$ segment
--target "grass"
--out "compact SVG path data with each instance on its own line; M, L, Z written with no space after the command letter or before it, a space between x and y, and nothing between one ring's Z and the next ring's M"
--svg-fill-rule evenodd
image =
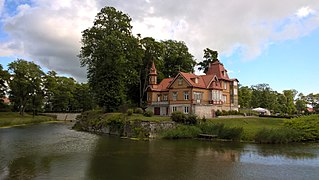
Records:
M171 121L171 118L167 116L157 116L147 117L141 114L132 114L131 116L127 116L127 117L129 121L140 120L155 122L167 121Z
M257 132L264 128L270 128L274 129L283 127L283 125L284 119L280 118L272 118L254 117L251 117L247 118L218 118L206 120L209 122L214 123L222 123L227 127L242 127L243 129L242 140L249 141L253 141Z
M33 117L32 115L26 114L24 116L20 116L19 113L15 112L0 112L0 127L9 127L22 125L31 124L41 123L43 122L54 121L54 118L45 116L37 116Z

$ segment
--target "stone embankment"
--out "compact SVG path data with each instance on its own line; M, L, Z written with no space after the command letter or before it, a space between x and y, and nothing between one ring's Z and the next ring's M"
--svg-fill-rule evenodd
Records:
M175 122L169 121L156 122L146 121L140 120L142 121L133 120L135 121L128 121L122 124L101 125L95 126L97 125L88 125L80 120L78 120L73 128L77 129L94 133L101 134L105 134L116 135L124 137L133 138L155 138L159 136L159 135L162 131L170 129L175 128L176 124Z

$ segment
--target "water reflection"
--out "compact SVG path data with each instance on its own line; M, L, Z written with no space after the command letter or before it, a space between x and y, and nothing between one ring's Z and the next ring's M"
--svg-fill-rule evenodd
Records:
M236 143L189 140L179 140L175 141L169 140L136 141L110 136L101 136L70 130L68 126L61 124L47 124L22 128L0 129L0 179L318 179L319 155L318 144L274 145L260 145Z

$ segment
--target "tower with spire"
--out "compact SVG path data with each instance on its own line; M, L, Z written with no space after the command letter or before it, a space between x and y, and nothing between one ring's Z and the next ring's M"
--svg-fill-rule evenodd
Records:
M157 86L157 71L155 65L153 60L152 65L150 69L149 76L149 84L151 87L152 88L156 88Z

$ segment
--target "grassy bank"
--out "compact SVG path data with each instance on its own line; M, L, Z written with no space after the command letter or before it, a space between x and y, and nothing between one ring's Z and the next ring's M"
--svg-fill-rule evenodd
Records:
M23 125L30 124L42 123L43 122L54 121L54 118L45 116L37 116L33 117L32 115L26 114L24 116L20 116L19 113L15 112L0 112L0 127L7 127Z
M243 133L241 139L245 141L253 141L257 133L258 132L263 129L274 129L283 127L283 126L285 119L281 118L274 118L254 117L249 117L245 118L220 118L210 119L206 122L215 123L221 123L225 125L225 127L242 127L243 129Z
M156 116L146 117L141 114L127 113L104 113L100 111L91 111L83 113L82 120L75 129L83 129L82 127L86 128L97 129L107 126L114 127L122 130L126 122L143 121L160 122L173 120L178 123L176 127L171 127L160 132L160 137L170 139L191 138L195 138L202 134L212 135L217 138L235 141L246 141L260 143L281 143L319 141L319 115L305 116L298 118L294 118L289 120L281 118L257 117L229 118L199 119L192 116L176 116L175 118ZM176 121L176 117L183 118L183 121ZM189 121L190 117L195 121ZM134 127L137 129L140 127Z

